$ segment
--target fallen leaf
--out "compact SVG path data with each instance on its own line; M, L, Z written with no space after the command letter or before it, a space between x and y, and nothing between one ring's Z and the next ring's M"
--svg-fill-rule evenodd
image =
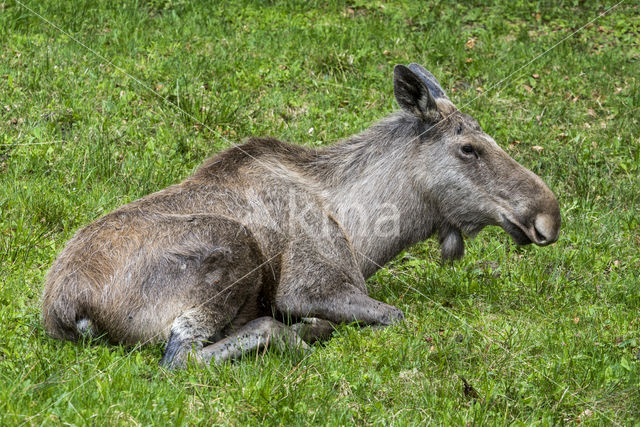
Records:
M475 37L470 37L472 38L469 38L465 44L465 45L468 49L472 49L475 47L476 39Z
M537 145L535 145L531 147L531 149L537 152L540 152L544 150L544 147Z
M579 422L583 421L587 418L591 417L593 415L593 411L587 408L578 416L578 420Z
M535 73L531 75L533 76L532 77L535 79L539 79L540 75L536 73Z

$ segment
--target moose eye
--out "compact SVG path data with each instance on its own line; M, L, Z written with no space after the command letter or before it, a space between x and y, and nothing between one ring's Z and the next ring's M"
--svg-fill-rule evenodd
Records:
M471 144L466 144L461 147L461 151L465 154L470 154L474 153L474 149Z
M462 125L458 125L457 130L456 128L456 132L459 136L461 134L463 130Z

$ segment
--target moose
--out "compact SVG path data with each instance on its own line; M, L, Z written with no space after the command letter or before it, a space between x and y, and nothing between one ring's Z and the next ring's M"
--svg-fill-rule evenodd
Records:
M355 322L359 325L388 326L404 319L402 310L368 296L365 280L406 247L437 234L443 259L457 259L464 255L464 236L473 236L486 226L499 225L519 244L549 245L557 240L561 223L558 201L543 180L508 156L472 117L458 111L434 76L419 64L397 65L394 70L394 94L400 109L355 136L323 148L314 149L267 138L254 138L212 156L184 181L120 207L83 228L72 237L48 272L43 297L42 319L47 333L54 338L74 340L87 336L104 336L111 342L129 345L167 341L161 365L170 368L181 367L190 361L204 364L237 358L244 353L271 345L307 349L312 342L330 337L335 324Z

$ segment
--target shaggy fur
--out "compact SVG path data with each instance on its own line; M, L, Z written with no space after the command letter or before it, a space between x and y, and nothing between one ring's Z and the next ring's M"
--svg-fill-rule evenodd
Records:
M455 108L433 76L416 63L409 67L397 66L394 75L395 96L402 109L362 133L325 149L315 150L270 139L254 139L212 157L183 182L123 206L81 229L69 242L51 268L46 281L42 311L45 328L52 337L75 340L82 334L104 335L114 342L130 344L169 339L162 363L168 366L181 366L191 357L201 362L220 361L263 346L272 341L305 346L299 336L312 340L327 337L331 323L356 321L366 325L388 325L404 318L401 310L368 297L364 280L401 250L438 232L445 260L463 256L463 234L473 235L488 225L501 225L519 243L549 244L557 239L560 223L558 204L550 189L535 175L512 160L472 119ZM278 320L299 321L303 318L319 318L289 328Z

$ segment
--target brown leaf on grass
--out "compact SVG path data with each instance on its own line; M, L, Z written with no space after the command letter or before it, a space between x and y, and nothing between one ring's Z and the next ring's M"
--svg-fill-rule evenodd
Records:
M533 90L533 88L531 86L527 85L523 85L523 87L527 92L531 93Z
M589 409L585 409L578 417L576 421L579 423L592 416L593 415L593 411Z
M544 147L537 145L535 145L531 147L531 149L537 152L540 152L544 150Z
M476 41L477 39L474 37L470 37L465 44L466 48L471 49L472 49L475 47Z
M535 79L539 79L540 77L540 75L536 73L532 74L532 77Z
M343 17L354 16L355 14L355 10L351 8L347 8L343 11L342 15Z

